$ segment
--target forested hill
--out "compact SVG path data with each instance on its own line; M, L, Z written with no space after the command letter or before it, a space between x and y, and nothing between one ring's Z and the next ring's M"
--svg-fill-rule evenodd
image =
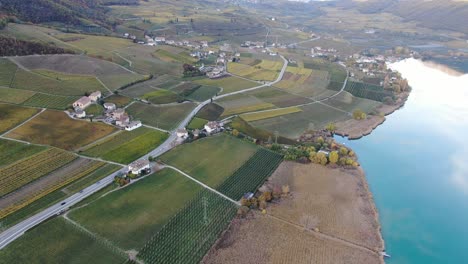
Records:
M438 0L433 0L429 1L423 0L413 0L409 1L397 0L374 0L362 1L344 0L346 1L336 2L348 8L357 8L360 12L369 14L386 13L390 13L399 16L408 21L414 21L428 28L437 29L458 31L463 33L468 34L467 18L468 18L468 1Z
M138 0L0 0L0 15L7 16L14 16L22 21L36 23L58 22L70 25L83 25L96 24L109 29L115 24L115 20L106 15L109 9L106 5L113 5L117 4L130 5L138 4Z

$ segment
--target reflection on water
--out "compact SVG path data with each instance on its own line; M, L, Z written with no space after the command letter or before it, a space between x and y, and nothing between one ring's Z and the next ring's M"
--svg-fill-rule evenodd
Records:
M360 162L365 171L379 211L386 248L392 256L386 263L410 264L417 263L467 263L468 253L468 158L468 75L458 76L451 75L417 60L409 59L391 65L392 69L398 70L409 82L413 90L404 108L387 117L387 121L367 137L354 141L338 138L342 142L354 149L358 153Z

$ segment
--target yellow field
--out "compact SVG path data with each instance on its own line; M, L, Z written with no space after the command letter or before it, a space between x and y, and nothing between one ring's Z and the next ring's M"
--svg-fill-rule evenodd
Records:
M223 112L222 116L229 116L242 113L254 111L263 110L272 108L276 107L272 104L268 103L261 103L257 104L249 105L239 107L235 107L227 109L225 112Z
M231 62L228 63L228 71L236 75L255 80L268 81L272 81L276 79L283 64L279 61L262 60L258 65L252 66L246 64Z
M287 107L289 108L275 109L271 110L262 112L242 114L241 117L246 121L253 121L265 119L284 115L294 113L295 113L303 111L298 107Z

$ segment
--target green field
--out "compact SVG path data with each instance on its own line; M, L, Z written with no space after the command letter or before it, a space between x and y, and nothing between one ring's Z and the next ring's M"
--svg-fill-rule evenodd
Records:
M286 107L299 105L309 103L313 101L308 98L290 93L289 94L290 90L284 91L278 88L270 87L266 87L250 92L244 94L248 95L253 96L260 100L264 102L273 104L278 107Z
M27 108L19 106L12 105L6 104L0 104L0 133L5 132L13 128L39 112L39 109L31 108Z
M154 104L166 104L176 102L182 99L179 95L171 91L160 89L162 90L157 90L144 94L141 98L146 100Z
M168 130L174 129L195 106L193 103L183 103L174 105L164 106L154 106L136 102L126 109L130 115L148 125Z
M54 109L62 110L72 106L73 102L74 102L81 97L77 96L71 96L51 95L39 93L37 93L23 103L23 105L27 106ZM88 112L88 109L86 109L86 112Z
M346 91L357 97L363 98L380 102L382 102L385 97L393 97L392 93L388 91L385 91L382 86L352 81L348 81L344 91Z
M323 102L332 106L345 111L352 113L354 110L359 109L367 113L371 112L379 106L383 104L380 102L363 98L356 97L345 91L344 91L338 95Z
M47 110L34 118L20 127L8 133L7 137L26 141L38 144L49 145L68 150L72 150L91 143L117 130L112 126L101 123L83 121L70 119L67 114L57 111Z
M42 56L28 56L13 58L18 62L25 67L34 71L41 71L46 70L50 72L64 74L71 76L75 75L82 76L90 76L98 78L111 90L113 91L135 81L145 78L145 76L135 73L126 69L115 63L86 56L74 55L44 55Z
M16 104L20 104L24 102L34 95L36 93L32 91L13 89L4 87L0 87L0 102L12 103Z
M127 164L139 158L158 146L167 139L168 135L165 133L154 129L143 127L137 129L132 131L122 131L102 141L92 145L83 151L82 154L94 157L99 157L105 160L108 160L124 164Z
M121 255L117 254L111 249L88 234L80 230L72 224L63 218L59 217L48 221L29 231L6 247L0 251L0 263L22 263L26 264L61 263L79 264L82 263L107 263L111 264L118 263L123 263L126 259Z
M111 193L103 197L98 199L86 206L75 210L70 213L70 217L91 231L110 240L124 249L140 249L152 235L162 228L172 216L186 205L202 187L187 178L172 170L168 169L162 171L155 173L128 187Z
M211 98L217 94L221 89L217 87L205 86L201 86L201 87L197 89L187 97L188 99L200 102L202 102Z
M196 80L195 82L200 84L203 85L215 87L220 87L223 89L220 94L224 94L241 90L254 87L259 85L260 84L254 82L239 78L230 76L231 77L227 77L216 79L211 79L205 78L207 79Z
M188 203L186 207L171 218L169 222L152 237L139 252L137 257L148 263L200 263L203 257L206 253L218 239L220 235L227 227L236 214L238 207L233 203L208 190L203 189Z
M258 139L264 142L271 140L273 143L275 139L274 131L269 131L256 127L254 127L251 125L246 121L239 117L234 117L236 118L233 118L231 123L228 123L230 127L239 131L256 139ZM278 138L278 143L283 144L294 144L297 142L295 141L284 137L280 135Z
M254 145L230 136L224 134L198 140L188 144L181 145L161 156L161 161L178 168L208 185L214 187L218 186L222 182L246 161L258 148Z
M328 123L340 121L350 118L347 114L321 104L312 104L301 107L302 112L294 113L283 116L277 117L256 121L251 122L251 125L271 132L278 131L282 135L289 138L296 138L309 129L315 130L324 128Z
M22 159L33 155L37 153L46 149L46 147L26 144L14 141L4 139L0 139L0 167L10 164Z
M116 106L117 107L123 107L130 103L133 100L130 98L125 96L119 95L112 95L108 97L103 101L110 103L114 103Z
M283 160L282 156L276 153L266 149L260 148L254 155L219 186L217 190L234 200L240 200L245 193L252 192L254 193L276 169Z
M223 107L224 109L222 116L229 116L249 112L270 109L275 108L275 105L263 101L253 96L248 95L244 94L239 94L227 97L226 97L216 101L216 103Z
M44 70L26 71L19 68L11 85L12 88L28 90L58 95L71 95L82 96L87 92L92 92L98 90L104 94L109 93L94 76L86 75L72 75L49 71Z
M105 164L105 165L101 167L89 174L76 181L64 188L63 189L65 192L70 193L75 193L107 176L120 169L121 167L117 165L113 164Z
M0 86L4 86L9 87L12 81L14 76L17 69L17 65L13 63L7 59L0 59Z
M201 118L195 117L194 117L188 125L187 128L190 129L203 129L205 124L209 121Z
M285 115L300 112L303 110L298 107L289 107L287 108L275 109L266 111L250 113L240 115L240 117L249 122L259 120L271 118Z
M214 103L210 103L203 107L196 115L196 117L197 117L211 121L217 120L222 114L224 112L224 108Z

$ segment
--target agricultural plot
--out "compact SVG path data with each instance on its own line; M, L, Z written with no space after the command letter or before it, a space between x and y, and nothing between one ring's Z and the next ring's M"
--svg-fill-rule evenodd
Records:
M31 108L27 108L19 106L6 104L0 104L0 121L1 119L0 128L0 133L6 132L11 129L20 124L39 112L39 109Z
M336 63L331 63L327 61L320 59L314 59L310 60L304 61L304 68L306 68L314 70L325 71L329 73L329 81L327 87L327 89L333 90L337 91L341 89L347 76L347 73L343 66Z
M39 93L37 93L27 100L22 104L26 106L54 109L62 110L72 106L73 102L74 102L81 97L77 96L69 96L51 95ZM85 111L88 112L88 109Z
M68 150L73 150L77 148L91 143L115 131L114 127L101 123L74 120L68 117L68 115L62 112L47 110L37 116L22 126L8 133L7 137L44 145L49 145Z
M4 86L8 87L11 83L17 70L17 66L13 63L7 59L0 59L0 86Z
M104 94L109 93L94 76L80 75L71 75L48 71L43 70L27 71L19 69L16 74L10 88L14 88L58 95L71 95L82 96L87 92L92 92L98 90Z
M127 110L130 115L148 125L168 130L174 129L195 106L195 104L191 103L183 103L174 105L162 106L154 106L141 103L137 102L128 107Z
M359 109L367 113L371 112L382 104L376 101L363 98L356 97L345 91L344 91L338 95L323 102L332 106L343 110L352 113L354 110Z
M129 97L135 98L143 96L145 94L152 92L156 90L159 90L159 88L164 89L169 89L170 87L166 88L162 87L165 83L173 81L174 77L166 75L161 75L163 76L154 77L153 79L140 83L127 87L118 92ZM175 81L174 85L179 83L179 81Z
M269 140L275 140L275 135L273 132L269 131L256 127L254 127L251 125L246 121L239 117L236 117L232 119L232 122L228 123L230 127L239 131L254 138L265 142ZM294 144L297 142L293 140L282 136L279 136L277 142L281 144Z
M270 109L275 108L274 104L264 102L255 97L244 94L238 94L216 101L219 105L223 107L224 109L222 116L229 116L249 112Z
M170 218L184 207L196 194L202 187L189 179L170 169L165 169L146 177L140 181L125 188L111 193L98 199L87 205L73 211L69 214L71 218L91 231L111 241L125 250L136 249L143 247L148 240L157 232L166 225Z
M270 87L266 87L250 92L246 93L247 95L251 95L265 102L273 104L278 107L286 107L299 105L309 103L313 101L302 96L297 95L286 92L276 88Z
M208 120L196 117L194 117L188 125L187 128L192 129L203 129L205 124L209 121Z
M252 66L240 63L232 62L228 62L228 70L230 73L250 79L264 81L272 81L276 79L280 71L282 64L279 62L266 61L262 61L262 62L254 66Z
M73 264L84 263L99 263L108 264L123 263L126 259L123 255L117 254L114 250L91 235L81 230L62 217L58 217L46 222L27 232L22 236L0 251L0 259L5 263L28 263L32 264L49 263L69 263Z
M132 100L131 98L124 96L115 94L110 96L106 98L105 97L105 102L109 103L113 103L119 108L123 107L129 104Z
M197 117L211 121L217 120L222 114L224 112L224 108L214 103L210 103L203 107L196 115L196 117Z
M234 200L238 200L246 193L251 192L255 192L276 169L283 160L282 156L269 150L261 148L246 162L219 186L217 190Z
M180 63L167 62L159 59L154 56L154 47L151 47L140 45L122 49L118 51L119 55L132 62L132 69L140 73L159 75L167 74L177 76L181 75L183 69Z
M36 93L32 91L13 89L4 87L0 87L0 102L12 103L16 104L20 104L24 102L30 98Z
M317 103L301 107L302 111L297 113L289 114L285 117L283 116L250 122L252 126L271 131L277 131L282 135L289 138L296 138L301 135L305 131L309 129L315 130L323 128L326 124L343 120L349 118L347 114L329 107Z
M198 140L188 144L181 145L166 153L161 158L162 161L179 169L206 184L212 187L216 187L220 184L251 157L258 148L254 145L230 136L224 135L220 135Z
M107 139L97 143L84 150L82 154L94 157L99 157L103 159L112 161L123 164L127 164L139 158L158 146L167 139L168 134L151 128L142 127L132 131L122 131Z
M215 241L228 225L237 212L237 206L231 202L208 190L204 189L199 192L195 198L191 200L185 208L178 213L148 241L140 251L137 257L148 263L199 263Z
M321 94L327 91L327 87L330 82L329 78L330 78L329 72L323 70L319 70L315 69L314 70L298 67L288 67L283 79L278 83L274 86L284 89L288 92L303 96L310 97L320 97Z
M144 94L141 98L150 102L154 104L166 104L176 102L182 99L179 95L171 91L165 90L159 89L161 90L157 90Z
M300 112L302 111L302 109L298 107L287 107L289 108L284 108L278 109L268 110L260 112L248 113L240 115L241 118L249 122L254 121L271 118L285 115Z
M46 149L46 147L26 144L15 141L8 140L4 139L0 139L0 167L10 164L22 159L33 155Z
M373 85L371 84L363 83L352 81L348 81L344 91L346 91L357 97L359 97L363 98L380 102L382 102L385 97L393 97L392 93L388 91L385 91L382 86Z
M120 169L121 169L121 167L117 165L113 164L105 164L94 171L83 177L77 180L71 184L62 189L64 192L69 193L75 193L86 187L91 185L94 183Z
M218 87L222 87L222 91L220 93L220 94L224 94L233 92L250 88L254 87L259 85L259 84L252 81L250 81L236 77L232 76L228 77L227 77L216 79L208 79L208 78L194 81L197 83L203 85Z
M221 89L217 87L205 86L201 86L189 95L187 97L188 99L200 102L202 102L211 98L218 94L221 90Z
M46 70L54 72L59 72L63 74L74 75L92 76L100 79L109 89L114 90L133 82L143 79L145 76L133 72L115 63L86 56L74 55L45 55L41 56L26 56L15 58L16 61L25 67L34 70Z
M196 60L192 57L189 55L189 51L181 48L171 46L163 45L165 46L161 46L153 53L155 57L161 60L166 62L185 63L191 64L195 62Z
M78 157L74 154L57 149L51 148L31 156L19 161L0 168L0 197L7 194L32 181L33 181L70 162Z
M104 162L79 158L39 178L24 185L18 190L3 198L0 202L0 219L23 208L30 204L55 191L60 189L69 184L93 172L104 165ZM35 168L40 170L40 166Z

